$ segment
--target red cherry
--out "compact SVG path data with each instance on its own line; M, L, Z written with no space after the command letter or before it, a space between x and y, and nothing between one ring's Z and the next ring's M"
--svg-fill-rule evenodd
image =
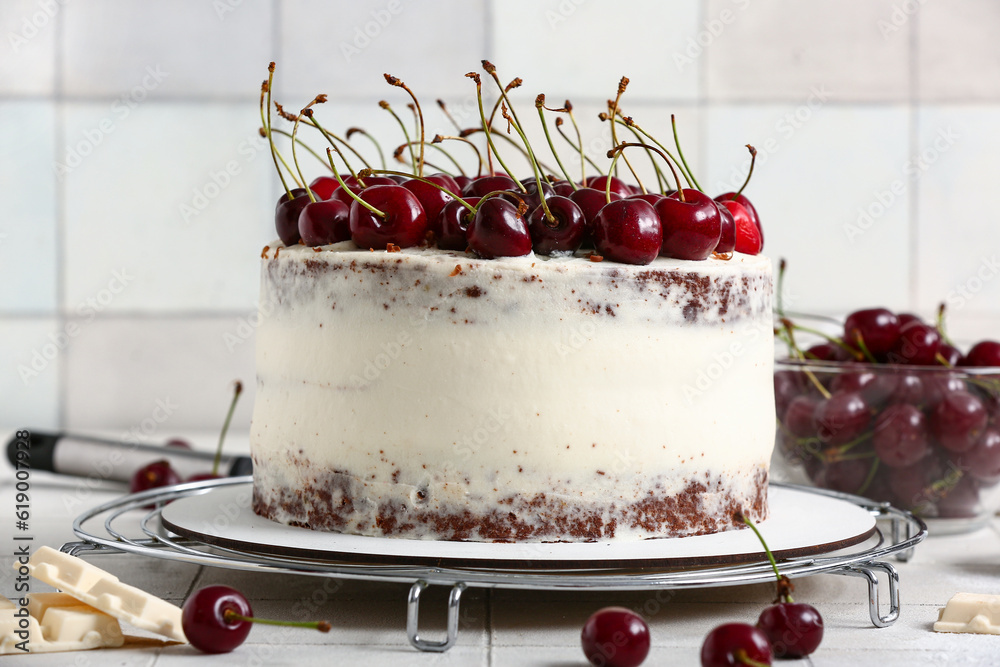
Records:
M546 199L546 204L554 220L554 223L548 219L542 206L536 207L529 216L527 221L535 254L550 255L555 252L574 252L581 246L586 228L584 216L579 207L570 199L562 196L552 195Z
M642 618L630 610L622 607L609 607L600 610L591 615L584 625L581 634L581 641L584 653L591 664L609 667L636 667L642 663L647 656L650 648L650 637L648 625Z
M774 657L781 659L798 659L812 654L819 646L823 637L823 619L817 610L811 605L803 603L795 603L781 602L765 608L758 619L757 626L767 637Z
M527 255L532 251L531 238L527 224L515 205L503 199L494 196L480 204L473 219L469 224L467 232L468 246L481 257L488 259L498 257Z
M808 348L805 352L805 356L810 359L814 359L822 361L846 361L851 359L849 353L840 346L832 343L819 343Z
M930 414L930 423L931 431L945 449L958 453L965 452L973 447L987 425L988 415L984 403L977 397L965 391L949 392Z
M943 342L939 347L938 351L948 364L953 367L957 366L972 365L964 363L964 357L958 349L951 345Z
M418 179L410 179L401 185L413 193L420 202L428 220L435 220L446 204L452 200L452 196ZM453 193L458 194L460 190L457 184L451 176L443 173L439 173L424 177L426 181L432 182L448 190Z
M319 176L309 184L309 188L318 199L329 199L335 190L340 187L339 182L333 176Z
M564 181L558 181L553 184L553 194L565 197L569 197L575 190L572 184L568 181L562 180Z
M716 200L715 204L720 216L720 239L718 244L715 249L715 253L728 253L735 251L736 235L736 229L735 220L732 214L727 207Z
M718 209L711 199L702 192L692 189L683 190L685 201L680 201L678 192L661 199L654 206L659 217L662 230L661 255L686 260L703 260L710 256L721 240L722 224Z
M593 233L595 246L599 254L609 260L630 264L649 264L658 256L662 243L662 235L660 219L654 207L642 200L623 200L607 203L600 211L594 222Z
M178 449L189 450L193 449L188 441L180 438L172 438L165 443L165 447L173 447Z
M700 658L702 667L731 667L745 664L745 658L767 665L772 665L772 655L770 643L766 635L757 627L742 623L727 623L714 628L706 637L701 648Z
M1000 367L1000 342L985 340L974 345L960 362L958 365L966 367Z
M1000 480L1000 430L993 428L986 428L972 448L956 456L954 460L959 469L979 480L986 482L994 482Z
M818 400L806 395L799 395L790 402L784 415L783 423L786 429L794 436L800 438L815 437L817 433L817 425L814 417Z
M460 192L470 183L475 179L464 175L459 174L452 177L458 186Z
M494 191L511 190L518 190L515 181L506 175L495 175L493 176L481 176L476 178L463 188L461 194L465 197L482 197Z
M139 469L134 473L130 482L130 492L135 493L151 489L178 484L182 481L180 477L173 469L167 460L160 460L148 464Z
M187 598L182 609L182 626L185 636L192 646L205 653L213 654L230 652L243 643L246 639L252 626L251 622L227 617L227 611L246 617L252 617L253 613L249 602L239 591L223 585L214 585L199 589Z
M298 227L298 221L301 211L311 202L304 190L292 190L293 198L288 200L287 194L282 196L279 200L275 212L275 226L278 237L286 247L297 244L300 239Z
M861 310L851 313L845 321L844 330L844 342L855 347L860 347L862 340L865 347L874 355L880 355L890 352L896 345L899 339L901 331L899 319L891 312L883 308Z
M608 201L604 192L592 188L582 187L568 197L579 206L584 216L586 227L583 243L589 246L593 244L593 226L598 214ZM610 196L611 201L616 201L623 198L613 191Z
M351 238L349 218L350 208L337 199L327 199L308 203L300 212L298 226L301 241L305 246L313 247L346 241Z
M474 215L467 207L462 205L459 201L453 200L445 205L434 222L433 230L437 246L442 249L448 250L463 251L468 247L467 232L468 227ZM479 203L480 198L472 197L463 197L463 200L474 207Z
M735 251L745 254L754 255L761 253L763 243L759 228L753 223L744 207L735 201L725 200L724 204L733 215L736 226L736 238Z
M728 192L717 196L715 199L720 202L724 202L728 200L733 200L742 205L746 210L755 226L757 227L761 241L761 249L763 248L764 238L763 229L759 215L755 208L749 199L745 195Z
M823 442L832 445L838 445L845 444L858 437L867 430L871 420L871 412L867 403L858 392L845 392L835 394L823 401L817 406L815 417L818 428L818 435Z
M209 472L204 473L198 473L191 476L185 482L193 482L211 480L217 479L221 479L224 477L222 475L216 474Z
M595 189L603 193L607 191L607 183L610 178L610 190L613 194L617 194L622 198L626 198L634 194L628 184L616 177L612 176L601 175L590 177L586 180L586 187Z
M925 415L917 408L908 404L896 404L888 407L876 418L873 430L873 445L876 453L883 463L891 467L907 467L917 463L930 453L930 440Z
M941 342L940 335L936 328L917 322L911 322L900 328L900 335L893 348L888 352L887 359L890 363L901 363L913 365L929 365L938 366L939 363L936 358Z
M425 213L416 196L406 188L398 185L376 185L365 188L358 196L385 214L385 218L381 218L356 201L351 206L349 217L351 237L359 247L383 249L390 243L403 247L411 247L419 245L424 242L427 228L427 219Z

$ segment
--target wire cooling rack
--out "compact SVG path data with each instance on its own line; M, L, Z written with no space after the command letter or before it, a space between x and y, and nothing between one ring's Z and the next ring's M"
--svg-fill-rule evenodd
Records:
M235 477L182 484L124 496L92 508L75 519L72 529L81 541L64 544L61 550L77 556L100 553L129 553L186 563L256 572L283 573L361 580L411 583L407 601L407 635L411 644L421 651L443 652L457 643L461 594L470 587L534 590L591 591L693 589L747 584L771 581L774 575L766 558L735 564L683 568L589 569L534 569L516 570L452 566L446 567L406 564L403 555L399 564L344 562L271 555L211 545L170 532L162 523L160 512L165 502L207 492L214 488L251 482L252 477ZM914 547L928 535L925 522L906 511L856 496L819 489L780 484L775 485L830 497L864 508L877 519L874 537L859 545L829 553L779 560L780 571L791 579L823 573L857 577L867 580L869 616L875 627L887 627L899 619L899 571L886 559L909 560ZM436 641L421 638L419 631L420 594L430 585L450 586L446 638ZM882 613L880 577L884 573L888 588L888 610ZM133 511L148 508L144 515Z

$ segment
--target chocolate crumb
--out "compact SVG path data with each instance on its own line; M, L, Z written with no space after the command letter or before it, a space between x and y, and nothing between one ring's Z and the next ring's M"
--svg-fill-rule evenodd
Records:
M397 245L390 242L390 243L387 244L386 251L390 253L394 253L402 251L401 250L400 246Z
M602 262L604 258L600 255L596 254L591 254L588 259L592 262Z
M449 274L449 277L453 277L462 273L462 270L460 265L456 265L454 270Z

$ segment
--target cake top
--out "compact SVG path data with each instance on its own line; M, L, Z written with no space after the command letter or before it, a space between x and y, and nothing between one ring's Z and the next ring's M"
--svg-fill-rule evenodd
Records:
M342 136L328 131L315 114L316 107L327 102L327 95L317 95L297 113L290 113L272 99L274 63L261 89L261 133L268 139L274 163L285 190L276 207L275 226L284 245L322 246L350 240L362 249L396 249L423 246L449 250L468 250L481 259L584 252L591 260L648 266L659 257L697 261L732 258L734 251L751 256L761 252L763 240L759 216L743 192L752 173L756 151L748 145L752 160L740 190L711 197L704 192L684 156L672 115L675 155L623 110L622 99L630 80L622 76L614 98L597 118L610 126L610 143L594 155L595 142L585 142L569 100L557 108L547 107L544 93L534 97L535 114L516 112L512 97L524 81L517 77L504 86L493 64L483 60L485 77L474 71L465 75L475 84L478 121L464 128L439 99L440 110L455 127L454 135L437 134L428 141L423 110L416 95L401 79L385 73L386 83L404 92L416 126L412 140L407 123L384 99L378 106L397 120L404 140L391 154L396 161L410 168L410 173L386 168L388 162L379 147L378 160L368 160L350 138L364 134L366 148L380 145L360 127L349 127ZM297 156L308 147L302 137L316 131L325 148L328 172L308 182ZM629 157L653 160L655 183L643 184ZM534 114L543 129L547 151L527 139L527 122ZM530 174L519 180L507 166L512 157L529 162ZM476 175L470 175L454 154L476 155ZM290 131L272 128L272 111L292 124ZM280 152L275 141L285 135L290 141L291 160ZM571 146L560 157L551 127ZM566 118L573 124L575 139L563 130ZM618 176L631 173L634 184ZM440 171L425 176L425 166ZM310 148L313 155L323 161L322 153ZM452 174L437 165L447 165Z

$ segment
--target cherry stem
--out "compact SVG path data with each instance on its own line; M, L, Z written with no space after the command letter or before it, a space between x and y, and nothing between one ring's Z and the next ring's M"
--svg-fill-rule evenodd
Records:
M402 88L407 92L412 99L415 106L419 122L420 138L419 140L420 144L419 167L417 175L423 177L424 157L425 131L423 115L418 99L412 91L404 82L397 78L388 74L384 74L385 79L390 85ZM410 142L408 136L406 141Z
M277 151L271 133L271 100L272 102L271 90L273 86L273 77L275 69L275 62L270 62L268 68L268 78L266 82L262 87L261 100L261 119L266 131L272 158L280 180L285 191L288 200L293 199L291 192L286 181L279 165ZM266 119L265 116L263 105L265 93L266 93Z
M755 534L761 543L778 581L780 590L782 588L783 576L779 571L774 557L760 532L753 522L744 514L740 513L740 518ZM786 589L780 593L785 601L790 603L794 601Z
M499 138L504 140L520 153L526 160L530 160L523 146L505 134L501 133L496 133L491 130L491 135L494 139ZM484 132L480 126L473 128L468 128L462 131L462 136L466 137L479 132ZM537 159L540 168L550 172L554 171L549 165Z
M476 209L462 198L460 194L457 194L438 184L425 178L404 173L399 171L389 170L381 170L365 169L358 173L363 176L369 176L373 174L380 174L404 176L417 180L438 190L450 196L454 199L458 201L471 211L475 212Z
M475 72L469 72L465 76L474 80L476 85L476 89L478 108L482 125L482 130L486 137L488 146L487 153L487 163L490 176L494 176L495 172L493 164L493 155L496 154L498 160L508 174L511 173L500 159L492 140L492 134L486 119L483 106L481 77ZM517 179L513 179L518 182Z
M638 184L643 194L648 194L647 190L633 167L623 151L622 156L630 172ZM598 117L603 122L607 122L610 117L607 113L602 112ZM616 127L617 123L611 122L612 130ZM617 138L613 138L613 142L617 142ZM621 144L614 143L616 146ZM612 134L616 133L613 130ZM617 173L615 175L617 178Z
M872 456L874 459L866 477L862 484L855 493L857 495L861 495L866 492L873 481L875 477L880 464L880 461L874 453L871 453L865 456Z
M936 324L942 340L947 344L955 348L955 345L947 334L945 324L946 305L943 301L938 307Z
M649 153L649 158L657 178L657 184L660 189L661 194L664 194L669 184L653 155ZM624 119L616 119L616 123L624 124L626 128L630 131L637 141L644 146L648 145L643 136L638 132L634 126L624 121ZM617 115L621 115L620 109Z
M460 132L463 130L459 124L450 113L445 103L442 99L437 99L436 102L439 107L448 119L456 129L456 131Z
M629 80L627 76L622 76L619 83L615 100L609 108L610 112L609 116L612 120L611 126L612 144L614 146L618 145L616 130L617 125L614 121L618 114L618 107L620 99L627 87ZM648 193L630 162L627 156L623 154L622 156L626 164L636 181L639 185L643 194Z
M829 343L835 345L848 353L856 360L860 361L863 355L840 339L817 329L801 325L788 320L788 323L796 330L821 337Z
M539 118L545 134L546 141L564 177L571 185L574 191L579 189L569 174L562 162L554 146L544 115L544 106L545 98L544 94L539 94L536 98L535 104L538 112Z
M448 170L441 166L426 160L425 164L429 167L439 172L451 174ZM402 149L405 148L405 144L400 147L399 153L394 153L394 158L401 164L408 164L407 160L402 157ZM408 178L415 178L415 174L407 174Z
M496 101L491 111L488 122L492 131L492 129L494 120L497 113L504 98L502 95ZM505 86L505 90L508 91L518 87L522 84L522 80L520 78L516 78Z
M751 145L747 144L746 146L751 155L751 164L745 180L737 192L730 198L735 201L740 196L750 180L754 169L757 152L755 148Z
M466 175L462 167L456 159L446 150L432 141L428 143L428 145L443 153L454 165L460 175ZM406 146L405 144L396 148L393 155L399 160L399 155ZM426 161L426 164L440 171L448 172L447 171Z
M329 132L319 124L318 120L314 118L311 109L305 114L309 119L310 123L323 134L333 148L344 163L349 172L353 177L357 178L356 173L344 155L337 146L333 139L340 139ZM343 140L339 141L356 154L358 152ZM371 167L365 161L365 168ZM334 172L336 176L335 168Z
M733 657L741 664L745 665L748 667L769 667L768 663L762 663L751 658L749 656L745 649L740 648L734 651Z
M705 192L697 181L687 163L679 142L675 115L671 113L671 122L675 144L683 167L687 172L690 180L694 185L695 189Z
M306 143L300 139L296 139L297 143L303 148L313 155L316 159L320 161L325 168L329 168L324 158ZM292 137L291 133L280 129L275 129L271 131L290 138ZM306 123L307 125L311 125L311 123Z
M477 177L482 175L482 158L481 153L476 145L471 141L463 137L448 135L442 135L438 134L432 139L431 144L436 144L446 140L455 140L463 142L472 148L477 157ZM460 172L465 175L464 171Z
M511 124L524 144L536 179L536 183L540 186L543 179L547 183L549 182L547 176L539 171L539 166L529 142L523 131L515 110L508 96L507 91L501 84L494 67L489 61L483 60L482 63L484 68L491 76L500 90L501 98L506 103L510 116L503 112L503 107L501 103L501 110L504 116ZM542 205L548 219L552 219L540 190L539 191ZM522 192L527 191L522 187Z
M234 386L234 394L221 430L211 473L218 476L218 470L220 465L223 446L224 441L234 413L236 405L243 389L242 382L237 379Z
M581 183L586 183L586 179L585 168L588 162L598 173L603 173L601 169L590 157L585 154L578 127L576 128L577 140L575 143L566 135L562 129L562 123L558 122L562 119L557 118L556 123L556 128L560 135L573 149L578 151L580 155L581 169ZM576 126L574 121L574 128Z
M238 621L268 625L312 629L325 633L329 632L332 628L331 624L327 621L305 622L283 621L244 616L228 608L223 614L224 620L228 623L234 621Z
M780 258L779 263L777 282L776 305L776 312L780 319L785 319L785 315L783 303L784 283L787 266L786 258Z
M686 203L684 188L680 185L679 177L671 161L664 152L655 147L640 143L633 143L623 142L609 152L609 157L612 151L619 151L623 154L625 148L632 147L642 148L657 154L661 156L667 164L671 171L677 186L677 192L679 200Z
M780 319L786 335L786 341L792 354L802 361L805 361L805 357L795 341L794 332L795 325L787 318ZM822 396L826 399L832 398L830 392L825 388L812 371L806 369L804 372Z
M384 152L380 144L373 135L361 128L353 127L347 129L345 134L348 141L354 133L359 133L368 138L375 146L380 159L381 165L383 169L387 168ZM366 162L365 166L370 168L370 165Z
M319 95L311 101L295 118L291 135L293 164L306 190L307 195L312 203L315 203L317 200L306 180L297 159L297 153L296 149L299 142L297 140L297 132L303 115L311 112L311 107L315 104L326 102L326 95Z
M618 159L623 155L622 146L618 146L608 151L607 156L612 159L611 167L613 168L616 164ZM610 196L610 188L611 182L610 169L609 173L606 177L605 191L606 199L606 204L610 204L611 201Z
M680 167L680 163L666 147L648 132L640 126L630 117L626 117L622 119L628 126L632 127L648 139L661 150L676 164ZM684 177L688 187L693 187L692 179L685 170L681 166L681 173Z
M486 120L482 101L481 86L481 79L478 73L471 72L465 76L468 76L476 81L478 103L483 130L486 136L488 145L490 150L506 173L515 183L521 192L526 192L526 189L519 179L515 177L499 155L492 138L493 135ZM492 163L492 158L490 158L490 176L494 175Z
M390 113L396 120L403 132L407 145L409 145L409 150L411 158L413 173L417 175L418 169L417 158L412 146L412 142L408 131L402 120L391 107L387 101L383 100L379 102L379 106Z
M543 178L547 184L548 180L540 171L529 144L527 138L518 124L515 119L511 124L527 148L535 179L535 184L539 197L540 205L547 221L554 227L559 225L547 205L542 187ZM508 116L505 107L502 111L505 119L511 122L511 116ZM522 187L522 191L526 192L526 188Z
M335 167L332 152L334 151L341 152L334 145L332 148L327 147L327 153L329 161L335 177L344 191L351 196L353 200L363 206L375 215L385 220L386 214L362 199L349 188L344 181Z
M855 330L856 338L856 344L866 359L871 363L878 363L874 356L870 351L865 343L862 335L859 331Z

